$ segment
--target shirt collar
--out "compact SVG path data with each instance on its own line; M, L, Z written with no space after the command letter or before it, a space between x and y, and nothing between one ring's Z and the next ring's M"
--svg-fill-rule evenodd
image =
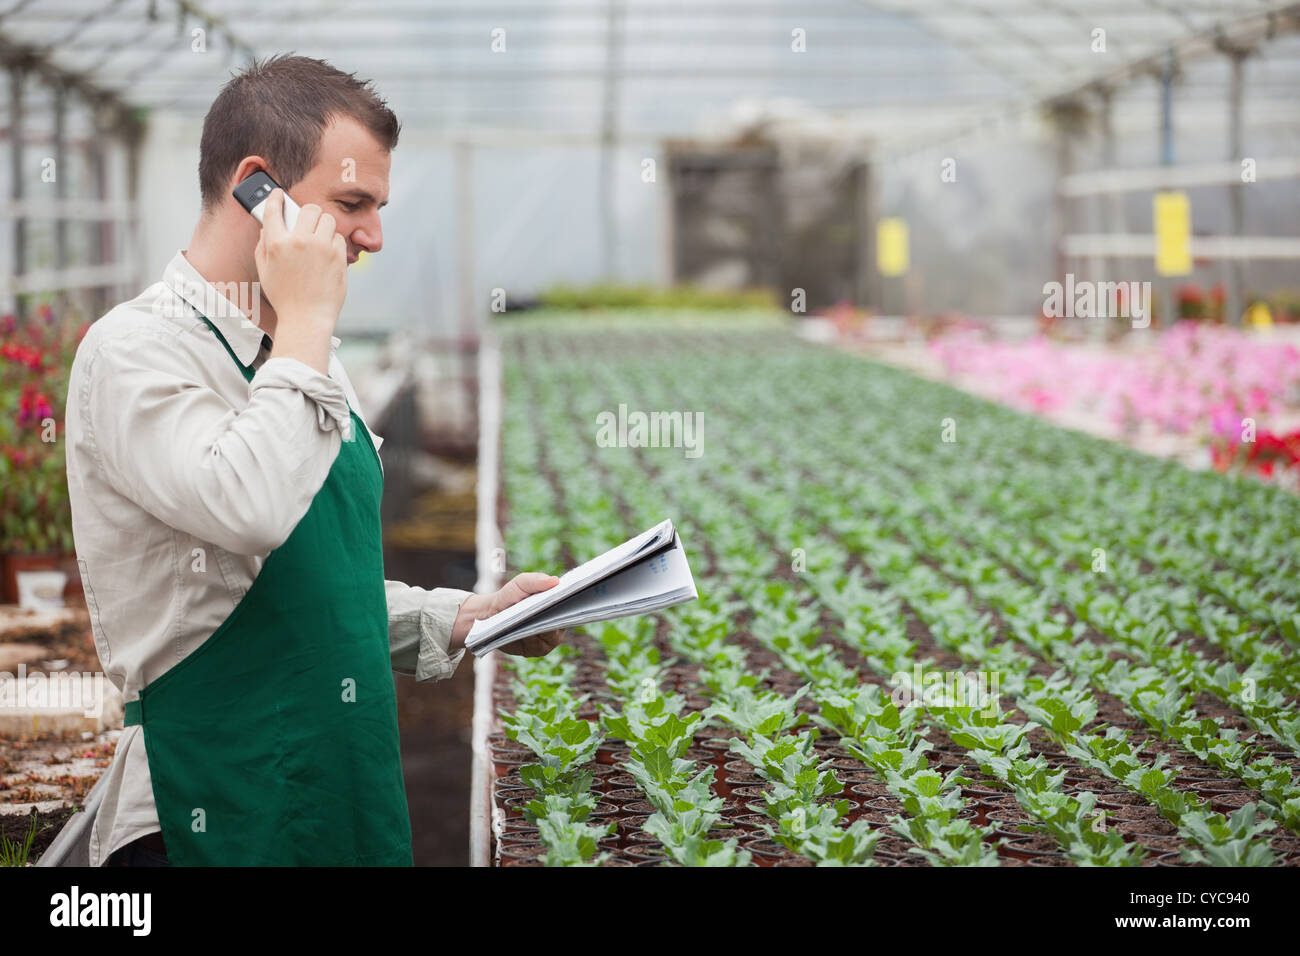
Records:
M257 287L242 292L232 283L216 286L204 279L184 255L182 251L178 251L167 267L163 278L164 284L205 317L220 331L241 363L248 368L259 353L264 337L270 342L270 336L249 318L249 314L237 304L241 299L250 304ZM342 342L337 336L331 336L331 351L335 351Z

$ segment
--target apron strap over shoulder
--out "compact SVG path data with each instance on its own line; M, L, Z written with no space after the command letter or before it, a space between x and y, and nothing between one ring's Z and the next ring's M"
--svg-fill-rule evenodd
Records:
M254 376L255 372L253 368L242 363L225 338L210 320L206 316L200 315L200 317L216 336L222 345L240 370L245 379L250 382Z

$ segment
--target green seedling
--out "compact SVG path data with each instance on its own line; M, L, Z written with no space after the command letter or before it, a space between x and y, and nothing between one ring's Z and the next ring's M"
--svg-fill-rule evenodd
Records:
M546 866L596 866L608 859L609 853L597 853L599 840L615 832L617 826L613 821L601 827L575 821L562 813L556 812L539 819L538 824L540 842L547 848L541 859Z
M1210 813L1200 810L1190 811L1183 815L1179 833L1199 846L1195 848L1182 847L1180 853L1186 862L1217 866L1271 866L1275 859L1265 840L1259 838L1277 825L1271 820L1257 821L1257 805L1249 802L1227 817L1220 813Z
M805 685L789 697L770 691L756 691L750 688L736 688L720 694L720 698L704 712L706 719L717 718L749 735L773 736L794 728L806 720L806 715L797 711L798 700L807 692L809 685Z
M513 726L513 731L506 731L516 740L530 749L537 755L542 766L555 769L559 774L564 774L575 768L592 761L596 751L604 737L596 731L590 721L569 717L550 722L532 715L528 715Z
M925 857L932 865L997 867L998 859L996 848L1002 841L995 841L991 846L985 843L992 832L992 828L977 828L966 819L949 819L944 816L926 817L904 817L895 813L890 819L891 828L897 833L917 844L908 851Z
M0 833L0 866L9 867L26 867L33 842L39 833L51 828L53 824L48 823L41 825L38 829L38 816L35 812L30 817L30 824L26 833L22 839L11 841Z
M669 708L671 702L661 695L646 701L628 701L621 714L608 709L601 712L600 723L612 737L626 741L635 754L643 755L660 748L667 750L672 757L682 757L690 747L702 714L696 711L683 718Z
M813 719L822 726L856 742L871 738L890 741L908 740L913 736L912 729L918 717L918 710L914 708L899 709L879 687L865 684L844 692L821 692L813 694L821 710Z

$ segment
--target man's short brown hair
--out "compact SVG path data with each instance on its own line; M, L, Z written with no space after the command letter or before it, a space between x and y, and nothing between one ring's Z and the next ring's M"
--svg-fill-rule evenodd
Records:
M287 54L252 62L225 85L206 115L201 138L199 172L203 208L208 209L219 203L228 190L229 179L242 159L253 154L266 157L272 177L286 189L303 178L315 163L323 131L331 120L345 115L358 121L390 152L396 145L400 129L398 119L370 84L317 59Z

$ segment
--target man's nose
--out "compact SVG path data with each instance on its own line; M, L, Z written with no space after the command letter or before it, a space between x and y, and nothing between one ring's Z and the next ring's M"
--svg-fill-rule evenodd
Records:
M376 214L372 219L365 222L352 233L352 243L366 252L373 254L379 252L382 247L382 228L378 217Z

